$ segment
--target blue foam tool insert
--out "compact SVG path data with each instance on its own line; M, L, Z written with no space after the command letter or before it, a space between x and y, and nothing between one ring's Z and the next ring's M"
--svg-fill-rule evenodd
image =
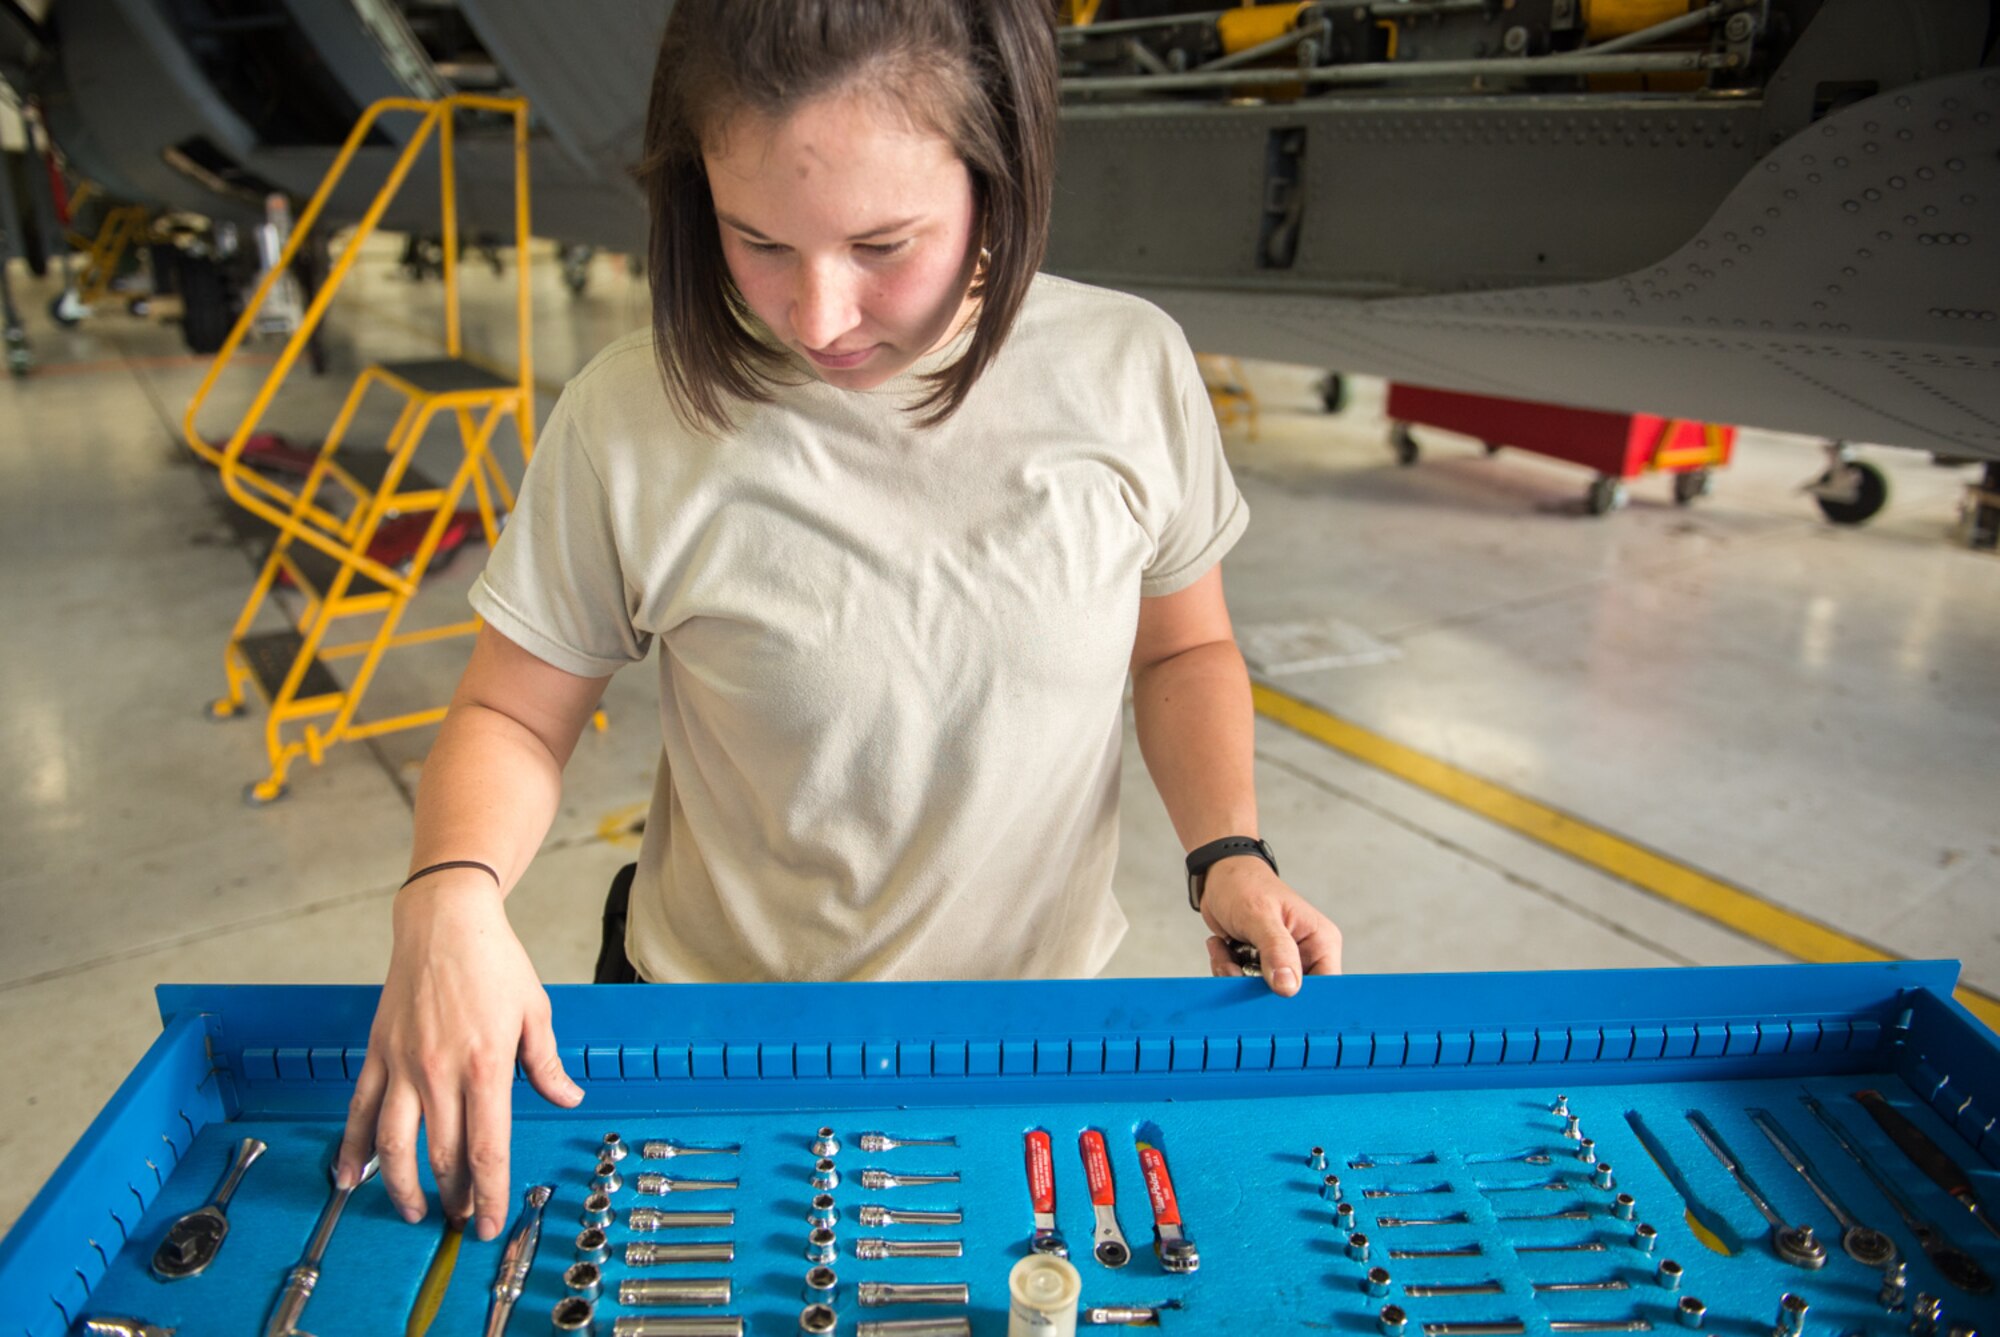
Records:
M1044 1127L1054 1140L1059 1219L1090 1305L1163 1306L1163 1331L1372 1331L1385 1302L1405 1308L1412 1326L1516 1320L1538 1337L1560 1321L1645 1322L1672 1331L1682 1294L1707 1304L1706 1333L1769 1337L1787 1291L1807 1298L1809 1334L1902 1333L1910 1321L1879 1306L1880 1273L1844 1255L1833 1218L1745 1114L1768 1109L1857 1216L1895 1238L1909 1266L1909 1292L1941 1296L1948 1323L2000 1324L2000 1301L1948 1285L1878 1190L1799 1102L1814 1093L1930 1219L1997 1277L2000 1242L1908 1162L1849 1093L1879 1088L2000 1202L1990 1117L1997 1077L1992 1037L1949 1001L1949 968L1790 968L1429 979L1422 1004L1406 980L1312 981L1300 1000L1273 1000L1240 981L556 990L558 1034L589 1095L579 1112L556 1112L518 1085L512 1153L515 1202L527 1183L553 1184L540 1254L509 1333L547 1331L603 1134L741 1146L739 1156L624 1162L600 1331L621 1313L615 1283L628 1275L728 1276L734 1298L727 1311L761 1334L798 1331L816 1128L838 1130L839 1330L863 1320L968 1312L980 1337L1007 1331L1007 1275L1031 1232L1023 1134ZM84 1315L129 1314L189 1336L259 1332L327 1197L327 1174L375 990L163 990L168 1032L57 1177L116 1219L46 1191L0 1248L0 1333L78 1332ZM400 1331L440 1237L437 1217L406 1225L376 1182L357 1191L334 1238L304 1325L320 1337ZM209 1200L242 1136L270 1143L232 1203L230 1240L203 1277L162 1284L145 1267L170 1221ZM1813 1225L1830 1256L1817 1272L1779 1261L1765 1220L1695 1135L1685 1111L1702 1110L1785 1221ZM1184 1277L1161 1269L1136 1144L1141 1135L1164 1149L1201 1267ZM1090 1257L1093 1219L1076 1138L1087 1127L1107 1137L1131 1264L1112 1271ZM433 1333L479 1331L503 1242L467 1238ZM1728 1227L1734 1255L1711 1253L1688 1228L1680 1195L1633 1134L1626 1112L1639 1111L1693 1194ZM967 1281L970 1308L859 1308L857 1282ZM735 1262L627 1269L624 1244L732 1239ZM853 1244L862 1237L963 1239L963 1259L860 1261ZM631 1207L735 1210L733 1229L631 1233ZM1353 1260L1309 1156L1322 1146L1371 1253ZM861 1204L964 1210L963 1226L863 1228ZM641 1197L635 1178L647 1172L741 1179L734 1190ZM1550 1105L1560 1091L1616 1183L1599 1188ZM866 1190L867 1169L960 1173L960 1184ZM859 1133L957 1138L957 1147L861 1151ZM1648 1255L1613 1209L1622 1191L1659 1236ZM1435 1297L1421 1287L1489 1281L1499 1294ZM1390 1251L1471 1246L1476 1256L1397 1258ZM1679 1292L1655 1280L1663 1258L1685 1269ZM1536 1285L1602 1282L1626 1289L1551 1293ZM1389 1294L1370 1296L1364 1274L1387 1268ZM149 1188L129 1174L135 1158L159 1171ZM1600 1242L1602 1252L1519 1251ZM1584 1219L1519 1220L1577 1209ZM1395 1216L1449 1224L1385 1226Z

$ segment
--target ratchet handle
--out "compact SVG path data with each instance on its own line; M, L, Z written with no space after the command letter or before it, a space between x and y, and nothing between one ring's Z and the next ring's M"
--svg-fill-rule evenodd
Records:
M1026 1166L1033 1207L1035 1213L1052 1214L1055 1210L1055 1189L1051 1137L1045 1130L1035 1129L1026 1134Z
M1087 1179L1092 1203L1096 1206L1115 1206L1115 1189L1105 1140L1100 1131L1087 1130L1080 1136L1079 1143L1086 1170Z
M1915 1165L1937 1185L1962 1202L1977 1203L1978 1198L1966 1174L1942 1149L1877 1091L1865 1090L1852 1093L1853 1099L1867 1110L1873 1119Z
M1155 1146L1142 1144L1138 1151L1156 1226L1178 1226L1183 1225L1177 1198L1164 1155Z

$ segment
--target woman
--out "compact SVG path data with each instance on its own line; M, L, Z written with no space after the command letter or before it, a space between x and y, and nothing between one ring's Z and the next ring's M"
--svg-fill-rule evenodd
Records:
M487 622L421 779L411 877L396 899L394 952L341 1155L344 1179L376 1148L391 1200L414 1222L425 1210L413 1152L422 1120L443 1205L490 1239L506 1220L510 1082L517 1055L537 1092L562 1107L582 1099L557 1060L546 997L502 908L556 811L561 770L611 673L660 644L663 755L622 946L633 977L661 981L1077 976L1101 969L1126 927L1113 897L1123 685L1131 674L1141 748L1185 848L1216 973L1237 973L1221 939L1253 943L1279 993L1339 966L1338 930L1283 882L1257 836L1248 679L1232 638L1217 563L1247 524L1191 354L1177 327L1145 302L1037 274L1048 224L1058 97L1052 20L1042 0L679 0L654 75L643 172L652 216L653 329L614 343L569 385L543 435L517 509L472 598Z

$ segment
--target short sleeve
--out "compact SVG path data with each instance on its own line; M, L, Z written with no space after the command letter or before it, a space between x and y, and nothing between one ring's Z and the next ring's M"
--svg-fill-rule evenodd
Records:
M1248 508L1235 484L1223 451L1219 428L1193 353L1176 327L1171 329L1170 371L1172 404L1166 415L1170 466L1174 472L1178 502L1157 536L1153 558L1143 572L1141 591L1144 597L1164 596L1188 587L1215 565L1234 545L1248 525Z
M574 385L559 400L532 456L515 508L469 597L473 606L496 630L549 665L580 676L603 677L646 657L651 641L633 625L626 581L606 493L576 419Z

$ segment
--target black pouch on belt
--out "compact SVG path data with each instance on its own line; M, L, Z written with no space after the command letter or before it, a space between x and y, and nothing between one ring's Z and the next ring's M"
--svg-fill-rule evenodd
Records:
M612 881L603 912L601 944L592 982L599 984L625 984L641 982L625 951L625 940L631 889L636 873L636 862L622 867Z

